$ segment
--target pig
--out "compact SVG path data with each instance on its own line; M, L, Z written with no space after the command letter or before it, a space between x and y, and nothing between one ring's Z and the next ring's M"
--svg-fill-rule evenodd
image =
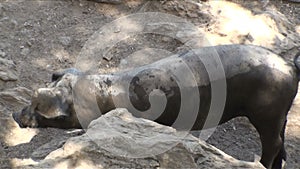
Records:
M69 128L85 128L94 119L118 107L127 108L130 112L133 108L145 113L151 106L149 95L155 90L160 90L167 101L163 111L154 118L147 113L134 114L137 116L150 119L162 124L181 129L199 130L216 126L239 116L246 116L258 132L262 143L262 156L260 162L267 168L282 168L282 160L286 160L286 153L284 147L284 137L287 115L297 93L298 87L300 66L299 61L300 52L294 57L294 63L283 58L262 47L250 45L221 45L210 47L204 47L199 49L171 56L153 63L124 72L101 75L88 75L73 69L53 75L52 87L37 89L32 98L32 103L20 112L13 113L13 117L20 127L46 127ZM187 82L186 90L191 97L185 98L189 106L198 110L193 123L190 127L183 124L175 126L174 123L180 111L182 99L179 81L171 72L184 71L184 66L188 66L195 82L191 81ZM220 118L216 124L205 125L212 102L213 97L220 98L223 91L219 90L216 97L212 95L212 85L221 84L225 81L225 99ZM220 66L213 62L206 62L211 59L215 51L218 55L225 74L216 79L211 79L207 68ZM76 108L76 102L84 102L88 103L90 94L95 98L96 104L90 104L91 110ZM89 93L87 89L80 89L79 80L85 83L91 83L95 90ZM187 110L182 116L187 118L193 115ZM122 86L122 81L128 81L130 86ZM127 95L129 99L129 103L122 101ZM199 94L200 99L193 99L195 94ZM168 68L167 71L161 71L160 68ZM87 81L81 79L89 79Z

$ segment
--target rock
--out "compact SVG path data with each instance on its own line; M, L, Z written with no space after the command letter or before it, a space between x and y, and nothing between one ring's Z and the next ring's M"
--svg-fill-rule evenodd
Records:
M0 17L3 17L4 11L5 10L4 6L0 3Z
M41 146L36 150L33 152L31 158L37 160L43 159L44 158L51 152L63 146L64 142L65 143L67 139L67 137L59 137L59 138L52 140L48 143Z
M22 47L21 52L20 54L24 56L29 54L30 51L29 48L23 48Z
M13 61L6 59L0 57L0 82L1 80L4 81L14 81L18 80L18 76L16 70L16 66Z
M52 128L51 127L50 132L54 132L54 134L58 134L59 135L55 135L50 141L36 149L31 155L31 158L37 161L40 160L44 159L48 154L57 149L62 147L65 143L68 138L81 135L84 133L84 130L80 129L67 130L65 131L61 130L59 134L57 133L56 129ZM49 132L49 130L50 129L45 129L46 132Z
M39 164L35 164L24 166L20 166L20 168L101 168L191 168L264 168L259 162L246 162L237 160L208 144L189 134L182 138L182 133L170 127L164 126L148 120L133 117L126 109L116 109L93 121L89 126L86 133L81 136L71 138L65 143L63 147L51 153L43 160Z
M110 55L107 55L103 56L103 60L104 59L107 61L111 61L113 57Z
M192 18L196 18L199 17L197 13L191 12L187 13L188 16Z
M300 0L290 0L288 1L293 2L300 3Z
M6 55L7 54L0 49L0 57L5 57Z
M107 3L114 4L118 4L122 3L123 0L88 0L91 1L102 3Z
M16 28L18 26L18 22L14 19L11 19L10 22L11 28Z
M10 47L11 45L10 44L6 42L6 43L4 42L0 42L0 49L3 50L6 48Z
M62 45L66 46L70 45L70 44L72 40L72 38L71 37L61 36L63 37L59 37L59 40Z
M22 107L30 103L30 99L31 97L32 91L26 88L22 87L16 87L16 88L4 90L5 91L0 92L0 103L4 104L7 107Z

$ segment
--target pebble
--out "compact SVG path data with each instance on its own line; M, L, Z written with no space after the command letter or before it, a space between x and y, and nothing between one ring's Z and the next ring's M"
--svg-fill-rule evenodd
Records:
M172 41L172 38L170 37L165 36L163 37L162 38L163 43L164 42L168 42Z
M6 55L6 53L4 51L0 50L0 55L1 57L5 57Z
M59 39L60 43L66 46L70 45L71 41L72 41L71 37L63 36L61 37L59 37Z
M197 13L192 12L188 12L187 15L192 18L196 18L199 17Z
M22 25L26 28L32 28L33 26L31 22L29 21L26 22Z
M29 54L30 50L27 48L21 48L21 53L20 54L24 56L28 54Z
M27 41L26 44L30 47L32 47L32 43L29 41Z
M114 33L120 33L121 32L121 28L119 27L115 27L114 29Z
M110 55L106 55L102 57L104 58L102 59L105 59L107 61L111 61L112 60L112 56Z
M5 44L0 42L0 50L4 49L6 46Z
M12 19L10 20L11 26L13 29L17 27L18 23L15 19Z
M2 4L0 2L0 17L3 17L4 14L5 16L4 12L4 8Z

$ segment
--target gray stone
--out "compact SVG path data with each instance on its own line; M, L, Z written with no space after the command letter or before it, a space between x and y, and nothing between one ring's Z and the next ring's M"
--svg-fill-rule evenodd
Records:
M17 74L16 67L13 61L6 59L0 57L0 82L1 80L4 81L14 81L18 80L18 76Z
M5 57L6 55L6 53L0 49L0 57Z
M52 140L48 143L43 145L33 152L31 158L37 160L43 159L44 158L51 152L63 146L64 142L65 143L67 139L66 137L59 137L59 138Z
M93 121L89 126L86 133L81 136L71 138L65 143L63 147L51 153L43 160L39 163L26 166L20 166L20 168L85 168L174 168L255 168L264 168L259 162L246 162L237 160L214 147L189 134L182 137L182 133L172 128L158 124L152 121L134 117L125 109L116 109Z
M24 55L28 55L30 51L29 48L23 48L22 47L21 52L20 54L26 56Z
M70 45L70 44L72 40L72 38L71 37L63 36L58 38L60 39L59 40L62 45L66 46Z
M21 107L29 104L30 103L30 99L32 94L32 91L24 87L15 87L17 88L9 89L5 90L0 92L0 103L4 104L7 107Z
M114 4L118 4L122 3L123 0L90 0L88 1L93 1L101 3L107 3Z

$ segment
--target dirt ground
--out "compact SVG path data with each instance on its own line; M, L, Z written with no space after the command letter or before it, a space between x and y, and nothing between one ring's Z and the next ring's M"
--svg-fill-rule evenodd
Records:
M20 79L16 82L8 82L1 86L1 90L12 88L20 86L33 90L41 87L45 87L51 78L51 73L61 69L72 67L76 64L79 53L87 40L91 35L105 24L127 14L142 11L147 7L151 10L151 5L150 7L142 1L134 0L129 1L124 5L113 5L93 2L84 0L48 1L34 1L20 0L16 1L0 1L0 50L4 58L9 59L14 61ZM47 155L33 153L39 148L55 139L60 138L62 143L53 147L60 147L66 138L83 133L79 131L54 129L19 129L12 120L11 113L15 111L19 111L24 105L5 105L1 102L0 107L0 124L2 127L0 141L0 168L10 168L13 166L12 162L21 163L26 159L39 160ZM211 144L238 159L249 161L255 160L255 155L260 156L260 141L257 133L247 119L243 118L238 118L219 127L208 141ZM125 43L119 43L112 51L113 56L111 60L104 59L99 63L102 71L117 66L122 58L127 55L146 46L147 47L163 49L173 52L177 52L181 43L158 35L149 34L135 37ZM286 136L286 146L288 157L286 168L299 168L300 162L300 96L298 96L288 117L288 122ZM296 25L300 25L300 3L292 3L285 1L272 1L267 5L272 5L286 16L290 21ZM197 19L192 15L183 15L189 20L198 26L210 27L208 23L211 18L200 12L201 19ZM257 4L262 3L259 1L246 1L232 0L240 5L253 11L257 8ZM50 152L55 149L47 147L45 152ZM258 5L262 9L263 5ZM157 10L166 10L162 8Z

